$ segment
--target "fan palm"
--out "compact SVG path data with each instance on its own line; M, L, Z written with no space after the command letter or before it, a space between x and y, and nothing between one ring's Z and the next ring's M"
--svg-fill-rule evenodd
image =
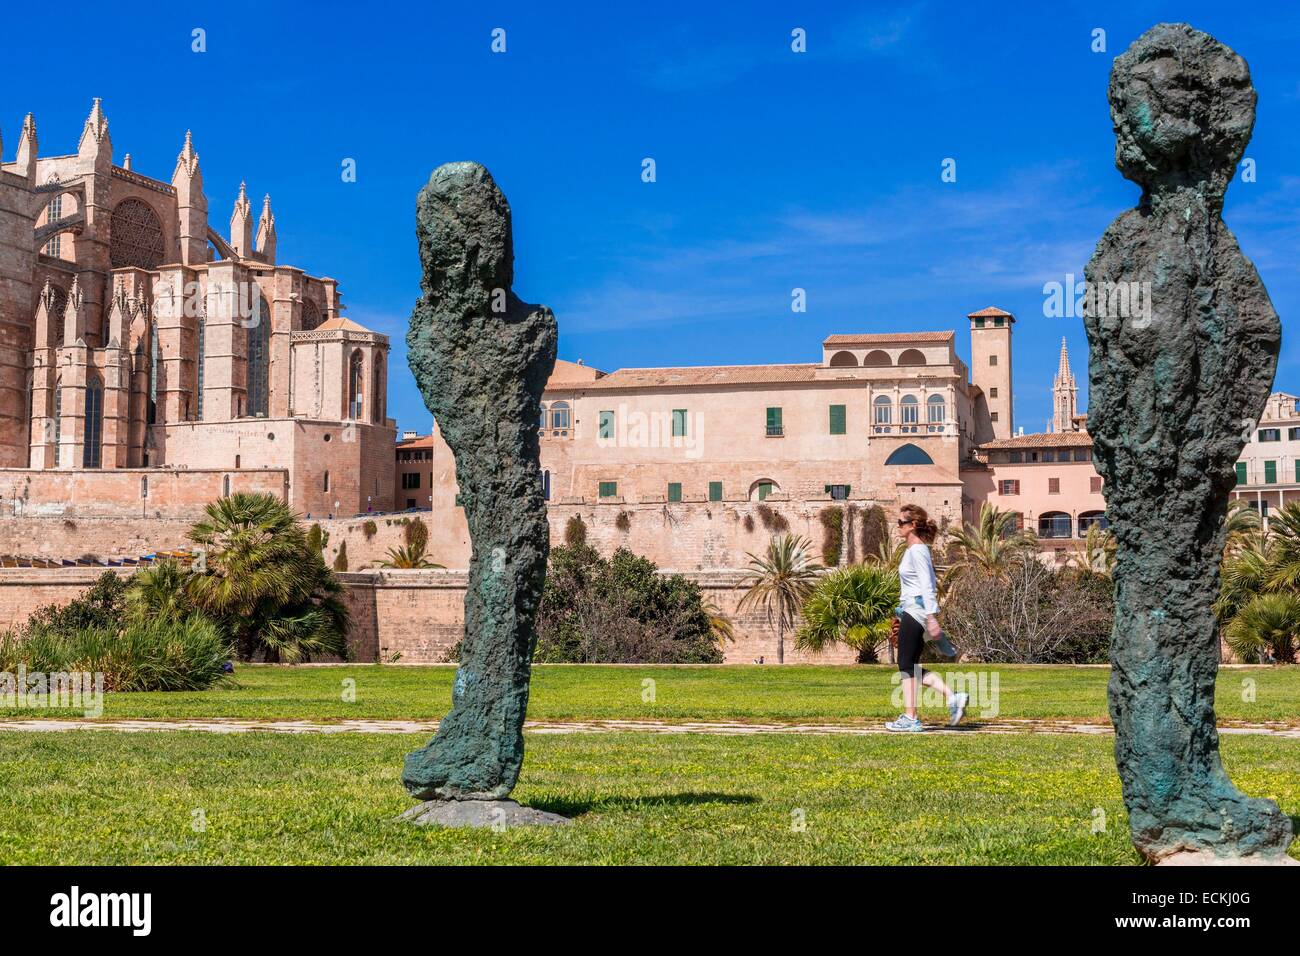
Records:
M1268 593L1257 595L1240 608L1226 630L1226 643L1242 661L1273 661L1290 664L1295 660L1297 641L1300 636L1300 597L1292 593Z
M444 566L428 561L425 555L425 545L418 541L404 546L389 548L387 559L380 562L380 567L396 569L440 569Z
M710 634L720 646L725 646L726 642L735 642L735 631L734 624L730 617L712 601L704 601L703 609L708 618Z
M784 663L784 639L786 630L794 626L800 610L812 589L822 568L810 559L808 553L809 543L806 538L788 533L773 536L763 557L749 553L750 563L746 572L749 588L739 603L738 610L754 607L763 609L769 622L777 628L778 642L778 662Z
M194 606L224 626L241 658L249 659L260 650L268 660L296 661L312 654L346 655L347 610L342 600L342 587L310 543L290 508L272 495L236 493L206 506L206 518L193 526L188 537L206 552L205 570L194 575L187 591Z
M796 648L819 653L832 643L843 643L861 652L870 649L888 636L893 611L899 603L900 584L897 572L882 563L849 565L835 570L820 579L805 602L802 611L803 624L797 633Z
M994 577L1003 577L1022 556L1037 549L1037 538L1032 531L1018 529L1018 515L1011 511L1002 511L988 502L982 504L977 524L966 523L959 529L949 531L947 545L950 564L945 583L955 580L963 574L978 571Z
M153 620L181 621L192 613L193 608L187 594L190 572L173 559L166 559L136 573L129 581L124 597L126 616L131 623L140 624Z

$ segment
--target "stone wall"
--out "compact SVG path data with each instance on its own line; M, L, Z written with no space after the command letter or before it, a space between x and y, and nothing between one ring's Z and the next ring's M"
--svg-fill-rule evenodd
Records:
M354 626L348 640L357 661L398 660L404 663L445 662L462 635L466 573L462 571L384 571L341 573ZM23 624L35 609L50 603L66 603L90 587L102 571L92 568L59 569L0 569L0 632ZM726 663L777 662L776 634L760 610L737 614L736 607L744 591L741 574L734 572L695 572L685 575L699 583L706 596L734 621L736 639L725 648ZM787 634L786 661L792 663L850 663L855 655L843 647L814 658L795 653Z

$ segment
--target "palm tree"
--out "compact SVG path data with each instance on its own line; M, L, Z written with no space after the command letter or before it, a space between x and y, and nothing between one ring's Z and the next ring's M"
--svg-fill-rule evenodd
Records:
M703 602L703 609L708 618L710 634L722 648L726 643L735 641L735 633L734 624L730 617L712 600Z
M1298 639L1300 635L1300 597L1293 593L1267 593L1256 595L1237 612L1226 630L1226 643L1242 661L1269 661L1291 664L1295 659Z
M763 558L749 552L750 563L746 573L749 588L738 604L738 611L757 606L764 610L770 624L776 625L778 636L778 663L784 663L784 638L786 630L794 626L800 610L812 589L822 568L808 557L809 542L806 538L788 533L773 536Z
M1112 577L1116 558L1116 543L1113 535L1106 529L1095 523L1088 528L1083 541L1078 544L1076 551L1071 557L1071 562L1080 570L1087 574L1091 574L1106 578Z
M190 572L174 559L167 559L155 563L135 574L130 580L124 595L126 615L131 623L142 625L152 620L165 620L178 623L194 612L187 593Z
M905 540L896 537L884 539L880 542L876 553L866 557L866 563L875 565L879 565L896 570L899 566L908 546Z
M425 556L425 546L418 542L404 546L389 548L387 559L379 562L379 567L397 569L443 569L442 565L429 562Z
M965 523L961 529L948 531L948 553L950 565L945 580L945 586L967 572L978 571L991 576L1002 577L1012 568L1020 557L1037 549L1037 538L1032 531L1018 529L1018 515L1011 511L1002 511L986 501L981 507L978 524Z
M296 661L312 654L346 655L347 610L342 600L342 587L324 563L321 553L313 549L290 508L272 495L240 493L224 497L206 507L206 519L194 525L188 537L206 552L206 570L193 575L187 591L193 605L225 627L240 657L248 659L260 650L268 660Z
M796 648L819 653L832 643L843 643L859 651L859 659L874 659L874 647L887 638L893 613L899 601L900 586L897 572L880 562L868 564L852 565L834 570L820 579L803 605L802 614L803 621L796 638Z
M1262 521L1258 511L1250 506L1248 499L1237 498L1230 502L1225 522L1225 554L1229 553L1242 539L1262 530Z

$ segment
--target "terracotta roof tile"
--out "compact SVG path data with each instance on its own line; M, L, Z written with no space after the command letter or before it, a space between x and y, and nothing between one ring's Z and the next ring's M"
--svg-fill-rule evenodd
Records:
M969 313L967 318L984 317L997 317L997 316L1014 318L1012 314L996 307L990 306L975 312Z
M654 387L700 386L756 383L805 382L815 381L820 364L777 364L776 365L631 368L619 369L580 387L591 390Z
M998 439L984 443L978 447L985 450L1055 447L1091 447L1092 443L1090 435L1085 431L1070 431L1068 432L1051 432L1027 434L1004 439Z
M949 341L954 338L955 333L951 330L945 331L902 333L835 334L828 336L823 342L823 346L831 346L861 344L876 344Z

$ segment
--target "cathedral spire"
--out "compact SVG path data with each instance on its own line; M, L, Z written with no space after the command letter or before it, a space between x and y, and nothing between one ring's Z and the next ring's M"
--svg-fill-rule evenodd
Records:
M256 239L256 251L262 255L266 262L274 265L276 253L276 240L275 219L271 205L271 196L265 194L262 212L259 220Z
M248 258L253 251L253 239L251 213L251 207L247 196L246 183L241 182L239 194L234 206L231 221L230 245L240 258Z
M78 155L95 159L102 157L111 160L112 148L108 121L103 111L100 98L94 98L90 113L85 122L78 146Z
M21 131L17 149L16 162L18 175L23 176L34 182L38 147L37 129L33 114L29 112L26 116Z
M1066 340L1063 336L1060 351L1058 370L1053 383L1053 402L1054 414L1052 430L1058 433L1075 430L1075 419L1077 415L1077 388L1074 376L1070 368Z
M187 129L183 146L178 156L172 179L172 185L176 192L179 227L179 236L182 262L188 266L208 261L208 205L204 191L199 155L195 149L191 132Z

